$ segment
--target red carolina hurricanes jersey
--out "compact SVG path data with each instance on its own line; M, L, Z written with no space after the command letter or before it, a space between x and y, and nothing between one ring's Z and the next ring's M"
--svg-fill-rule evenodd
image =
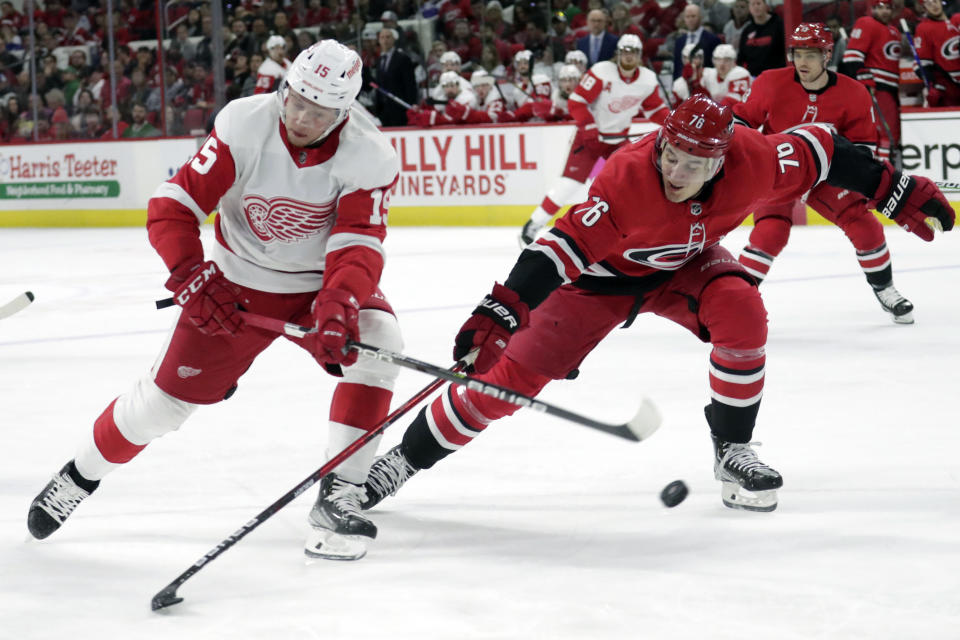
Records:
M783 132L798 125L814 122L829 124L836 128L837 132L855 143L869 147L871 152L875 151L878 138L878 133L872 101L866 88L859 82L843 75L830 72L827 85L822 89L811 91L804 88L792 67L765 71L753 82L747 101L733 105L734 116L752 128L762 127L766 133Z
M556 266L564 284L573 281L582 275L636 278L662 271L675 271L735 229L760 203L796 200L826 177L833 152L833 138L827 127L808 124L788 134L764 135L747 127L737 126L721 172L695 198L677 203L668 201L663 194L661 175L656 165L656 131L622 148L610 158L590 188L587 201L570 209L557 223L556 227L528 248L546 254Z
M877 87L897 91L899 87L899 63L901 51L901 32L892 24L884 24L872 16L863 16L856 21L842 59L843 63L862 63L863 66L858 74L857 79L875 82Z
M950 22L925 19L916 27L915 45L919 59L923 65L934 64L947 74L954 83L960 84L960 27Z

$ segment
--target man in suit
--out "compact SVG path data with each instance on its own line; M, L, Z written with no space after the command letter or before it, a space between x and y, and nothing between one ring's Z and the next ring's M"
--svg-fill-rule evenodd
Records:
M407 54L395 46L398 34L393 28L383 28L377 33L381 52L375 74L378 85L406 102L415 105L418 101L418 92L413 62ZM375 94L375 108L383 126L407 126L406 108L379 92Z
M598 62L611 59L616 54L618 38L607 31L608 18L605 12L599 9L594 9L589 12L587 19L589 34L577 40L576 47L588 56L588 69Z
M687 4L683 11L683 20L687 34L677 37L674 47L674 66L673 75L674 79L679 78L683 69L682 54L684 47L688 44L698 45L703 52L705 66L712 67L712 56L714 48L720 43L719 37L702 27L702 12L701 7L695 4Z

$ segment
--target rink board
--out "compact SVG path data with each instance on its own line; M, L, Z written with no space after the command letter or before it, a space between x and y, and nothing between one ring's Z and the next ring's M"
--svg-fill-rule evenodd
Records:
M570 124L531 124L474 127L396 128L383 130L396 150L401 174L390 197L390 224L396 226L513 226L523 223L561 173L576 128ZM0 146L0 227L89 227L142 226L146 218L146 203L159 184L173 175L196 151L200 140L191 138L176 139ZM903 116L904 164L908 171L944 181L960 182L960 111L947 109L927 110L906 110ZM630 132L640 135L655 130L656 125L642 119L634 123ZM821 216L808 209L806 224L827 224ZM954 204L960 203L960 194L947 194Z

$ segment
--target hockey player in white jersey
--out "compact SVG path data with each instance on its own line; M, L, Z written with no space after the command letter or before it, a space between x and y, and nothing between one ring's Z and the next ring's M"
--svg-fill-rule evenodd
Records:
M533 53L527 49L516 52L513 58L513 63L506 81L499 86L506 103L506 108L511 111L522 105L534 95L534 88L531 75L532 75Z
M287 44L285 39L277 34L268 38L266 43L267 57L256 71L257 75L254 94L268 93L276 90L279 85L286 75L291 63L286 57Z
M479 69L472 73L470 81L473 90L468 103L459 98L446 102L440 124L478 124L511 122L515 120L513 113L505 110L505 103L502 96L497 87L495 78L485 70ZM468 95L463 91L464 96Z
M413 126L427 127L456 124L462 117L469 104L475 100L472 88L464 89L462 82L466 81L460 75L452 71L446 71L441 74L438 86L443 90L442 101L430 107L417 107L407 110L407 123ZM471 87L468 81L466 86Z
M735 48L728 44L721 44L716 46L712 55L713 67L707 67L703 69L701 84L714 101L724 106L732 106L745 100L751 87L752 79L748 71L743 67L736 64L737 53Z
M440 57L439 61L441 65L441 76L436 85L429 90L429 97L434 103L441 104L445 103L448 99L444 90L442 79L445 74L452 72L457 76L459 85L461 91L472 91L472 87L470 81L463 77L461 73L462 62L460 57L455 51L446 51Z
M392 146L367 117L351 109L361 85L361 61L356 53L332 40L324 40L299 53L277 93L233 100L218 114L213 130L194 156L149 199L147 228L150 242L171 272L167 284L179 314L152 369L104 409L84 435L74 456L32 502L28 515L28 531L39 540L52 534L108 474L134 458L150 441L180 427L199 405L215 404L234 395L239 378L278 335L247 325L238 313L238 304L248 311L318 328L317 333L293 341L339 378L329 410L327 456L335 454L378 425L387 414L397 373L396 367L343 352L348 337L396 350L403 346L397 321L378 285L383 266L389 191L398 178L398 160ZM366 542L376 536L376 526L359 511L365 479L378 443L374 440L321 480L319 496L308 517L314 530L307 553L320 557L355 559L365 554ZM212 251L205 255L199 227L219 203Z
M577 66L572 64L565 64L560 69L557 75L558 80L557 85L553 90L552 97L555 113L558 115L557 119L568 120L572 118L570 114L568 102L570 97L575 90L582 76L582 74Z
M669 111L661 98L657 79L653 71L641 66L642 42L635 34L625 34L618 40L617 61L604 61L596 63L583 77L568 102L570 112L577 124L577 130L561 177L552 187L521 230L520 239L523 246L531 242L563 205L573 201L585 184L594 165L599 158L606 158L625 143L632 119L640 113L660 125Z
M702 78L704 71L704 52L698 43L687 43L681 51L681 61L683 65L681 75L675 78L672 86L673 104L679 104L695 93L707 93L702 86Z

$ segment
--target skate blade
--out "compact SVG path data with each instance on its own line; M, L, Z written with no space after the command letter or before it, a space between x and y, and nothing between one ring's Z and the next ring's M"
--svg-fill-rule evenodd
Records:
M778 504L777 491L773 490L758 491L754 492L745 489L735 482L722 482L722 499L725 506L734 509L762 512L770 512L776 509Z
M914 320L912 311L904 315L899 316L893 315L893 321L898 324L913 324Z
M307 557L313 559L340 560L349 561L362 559L366 554L366 543L369 538L355 535L341 535L327 529L316 527L312 527L304 546L304 552Z

